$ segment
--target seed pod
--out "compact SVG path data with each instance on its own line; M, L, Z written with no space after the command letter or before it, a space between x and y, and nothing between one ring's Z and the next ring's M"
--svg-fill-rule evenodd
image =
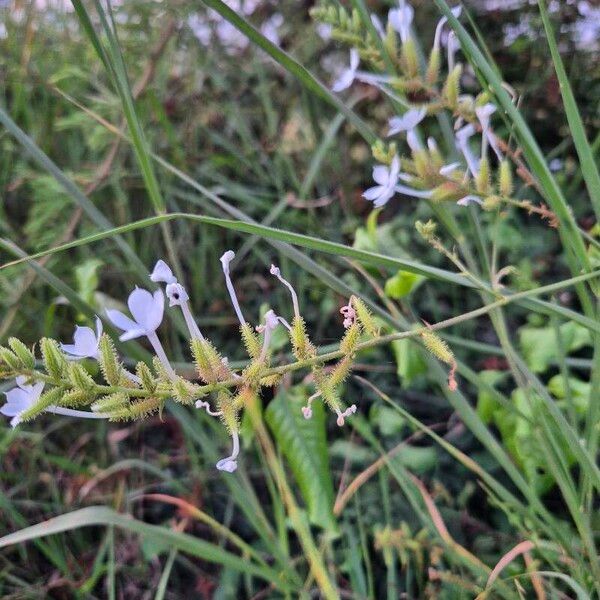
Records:
M11 348L14 353L18 358L21 363L23 368L30 370L35 369L35 357L33 353L25 344L15 337L10 337L8 342Z
M117 353L112 341L108 335L104 334L100 337L99 346L99 363L104 378L108 385L113 386L117 386L123 381L123 370L118 358Z
M58 344L55 340L48 338L43 338L40 342L40 346L43 358L44 365L48 374L55 380L65 379L68 367L68 363L64 355L60 350Z
M248 323L244 323L240 328L242 340L248 354L252 359L256 359L260 356L261 352L261 346L259 338L252 328Z
M368 335L375 337L379 336L380 332L370 311L361 299L355 296L351 296L351 302L356 312L358 320Z
M21 423L30 421L36 417L49 407L58 404L65 391L64 387L56 387L42 394L38 400L31 406L19 414L19 419Z

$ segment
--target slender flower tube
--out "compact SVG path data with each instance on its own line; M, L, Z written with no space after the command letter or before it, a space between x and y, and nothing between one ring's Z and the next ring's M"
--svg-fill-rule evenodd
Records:
M222 411L213 411L210 405L207 401L198 400L195 404L196 408L201 409L205 409L207 413L211 416L220 416L222 415Z
M433 46L433 51L439 51L441 43L441 36L443 27L447 22L447 17L443 16L438 22L436 27ZM461 6L457 6L450 10L457 19L460 15L462 10Z
M490 123L491 116L496 110L496 106L490 102L484 105L476 108L475 111L477 117L482 127L482 158L486 155L488 143L500 161L503 161L503 155L498 146L495 136L491 130Z
M235 254L232 250L228 250L220 258L221 263L231 301L241 326L245 326L246 322L240 307L235 290L232 283L230 273L230 262L235 258Z
M145 289L137 288L128 297L128 306L134 320L117 310L107 310L107 315L113 324L124 331L119 340L125 341L143 336L147 337L171 380L176 380L176 375L168 359L156 332L162 321L164 313L164 293L159 289L152 294Z
M237 458L239 454L240 447L239 442L239 435L235 430L232 434L232 451L231 455L218 461L216 464L216 468L219 470L224 471L231 473L237 470Z
M447 45L447 52L448 72L450 73L454 70L456 63L455 56L456 58L456 53L460 48L460 44L453 30L448 34Z
M292 285L285 279L281 275L280 269L272 264L270 269L270 273L279 279L279 281L287 287L290 292L292 300L295 318L300 319L301 316L300 313L298 298L296 293Z
M192 314L189 304L189 296L183 286L177 281L170 268L163 260L158 260L150 277L153 282L162 282L166 283L165 291L169 301L169 307L179 306L184 317L189 333L192 338L204 340L204 337L199 328Z
M440 168L439 172L442 176L446 177L451 174L458 169L461 165L461 163L457 162L452 162L454 163L447 164Z
M42 381L31 385L26 384L28 377L20 376L15 379L17 386L5 393L7 401L0 409L0 413L9 417L13 417L10 422L13 428L20 424L21 420L21 415L38 401L45 385ZM90 412L55 406L50 406L45 409L46 412L67 416L96 419L107 417L104 415Z
M313 401L321 395L321 391L318 391L313 394L307 399L307 404L301 408L304 418L308 420L312 418L312 408L311 406Z
M271 338L273 332L279 324L279 319L273 310L268 310L264 317L264 324L256 328L259 333L263 333L263 344L259 358L259 362L264 362L266 359Z
M457 147L463 155L466 161L470 171L473 177L476 178L479 172L479 161L473 153L470 147L469 142L470 138L475 134L475 129L473 125L469 124L459 130L456 134L456 143Z
M74 344L60 344L62 351L69 355L70 360L77 360L87 358L98 359L99 355L98 345L103 331L102 321L96 315L96 329L95 333L90 327L84 327L76 326L74 334Z

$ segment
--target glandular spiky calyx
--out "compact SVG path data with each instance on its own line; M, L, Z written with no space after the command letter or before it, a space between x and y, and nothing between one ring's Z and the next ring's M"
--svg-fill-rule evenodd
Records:
M113 393L115 394L106 395L100 398L91 405L92 411L100 413L108 413L116 411L121 411L129 408L129 397L123 393Z
M65 378L67 374L68 365L68 361L61 351L57 342L50 338L42 338L40 344L44 365L47 373L55 380L61 380Z
M347 356L338 362L334 367L329 375L328 380L329 385L336 390L346 380L352 368L353 364L353 360L351 356Z
M94 392L96 385L93 379L81 364L74 362L68 364L68 378L72 386L78 391L84 394L90 395Z
M224 381L231 378L232 374L230 370L223 361L222 357L210 342L205 339L193 339L191 343L191 347L199 377L207 384L213 384L219 381Z
M131 402L125 407L103 412L107 416L110 421L121 421L141 419L156 413L160 410L164 402L165 401L158 398L151 397Z
M143 388L151 393L155 392L157 387L157 383L158 383L149 367L148 367L146 363L138 362L136 366L136 375L140 378Z
M351 301L352 305L356 312L357 318L361 325L363 327L367 334L373 337L379 337L380 332L370 311L362 300L356 296L352 296Z
M117 386L124 383L123 369L112 341L108 335L104 334L100 337L99 346L99 363L104 378L108 385L113 386Z
M316 356L317 352L315 346L311 343L306 330L306 325L303 318L300 316L295 316L292 322L290 334L290 339L294 355L299 360L305 360Z
M426 349L437 358L443 362L451 365L456 361L452 352L445 341L443 340L432 331L428 330L424 330L421 334Z
M43 412L49 407L59 404L60 401L65 391L66 390L60 386L44 392L34 404L19 414L19 420L23 423L32 420Z
M458 104L460 92L460 79L462 72L462 68L460 65L456 65L453 70L449 73L444 86L442 94L449 108L455 110L458 108Z
M31 370L35 369L35 358L34 354L25 344L15 337L10 337L8 341L10 347L24 369Z
M65 392L60 399L60 405L64 407L73 408L84 406L89 404L91 397L89 393L76 389Z
M217 396L217 403L220 413L221 420L230 434L239 431L239 409L235 399L228 390L220 390Z
M185 379L178 377L172 384L171 389L173 397L177 402L184 404L192 404L199 396L198 387Z
M360 321L355 321L351 326L347 328L343 338L340 343L340 351L347 355L351 355L353 354L360 339L362 328Z
M513 192L513 180L511 166L509 161L505 159L506 160L501 161L500 166L498 178L498 187L501 194L506 197L510 197Z
M259 337L248 323L245 323L240 326L241 337L247 352L251 359L257 359L261 353L261 346Z
M2 368L2 372L8 374L19 371L22 367L21 362L17 355L8 348L4 347L0 347L0 365Z

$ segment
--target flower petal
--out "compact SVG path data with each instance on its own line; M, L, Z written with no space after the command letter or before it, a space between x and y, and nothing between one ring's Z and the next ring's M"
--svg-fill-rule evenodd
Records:
M476 203L482 206L483 202L478 196L472 195L468 195L464 197L457 201L457 204L461 206L468 206L469 204Z
M157 291L163 304L160 307L156 304L155 295L142 288L137 288L129 295L128 302L128 307L133 317L137 324L148 331L154 331L159 325L162 318L162 308L164 305L164 297L162 291L158 290Z
M117 327L122 330L126 331L139 328L137 323L118 310L112 309L107 309L106 314L110 321Z
M119 337L119 340L124 342L133 339L146 335L146 330L139 328L134 328L127 331Z
M389 173L390 169L384 165L378 165L373 168L373 172L372 177L375 182L380 185L386 185L389 180Z
M386 190L385 186L375 186L367 189L362 195L366 200L373 201L385 192Z
M151 274L150 275L150 279L155 282L173 283L178 280L174 276L170 267L162 260L158 260Z

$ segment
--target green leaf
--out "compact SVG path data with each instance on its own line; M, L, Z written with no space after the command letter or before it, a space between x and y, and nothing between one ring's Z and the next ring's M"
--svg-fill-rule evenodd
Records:
M400 380L402 387L405 388L409 386L415 377L426 372L427 366L416 344L409 339L394 340L391 345L396 360L397 368L397 374Z
M165 544L208 562L221 564L233 568L238 571L259 577L282 587L278 573L271 569L256 564L246 558L238 556L227 551L216 545L207 542L199 538L164 527L148 524L103 506L92 506L60 515L35 525L23 529L0 538L0 548L33 540L50 535L88 526L111 525L122 528L154 540L161 544Z
M492 422L494 414L497 410L501 409L501 405L496 398L488 389L481 387L478 392L477 407L477 413L481 419L486 425ZM491 386L493 386L505 377L506 373L499 371L482 371L479 374L482 379Z
M325 421L325 412L322 402L316 401L312 404L313 414L312 419L305 419L300 408L307 403L308 391L304 386L296 386L286 390L282 389L268 406L265 412L265 419L291 468L308 509L308 515L311 522L325 529L337 531L337 524L333 515L334 491L329 465Z
M92 258L85 261L75 268L75 276L77 284L77 291L87 304L94 305L94 297L99 281L97 271L103 264L103 262L96 258Z
M399 270L397 274L387 280L384 288L385 294L390 298L398 300L410 294L412 290L418 288L425 278L419 275L405 271Z
M550 365L558 359L556 333L553 327L536 328L528 327L522 327L519 332L520 345L526 362L534 373L544 373ZM590 331L576 323L568 322L559 327L566 352L571 352L579 349L591 343Z

